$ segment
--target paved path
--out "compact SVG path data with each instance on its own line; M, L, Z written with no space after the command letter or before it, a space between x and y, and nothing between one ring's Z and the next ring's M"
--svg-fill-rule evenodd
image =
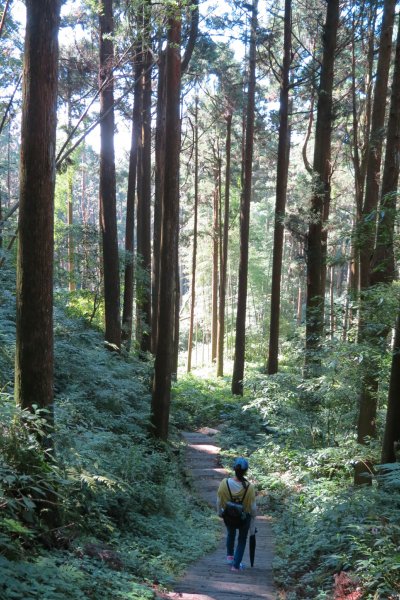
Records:
M272 564L273 546L271 528L268 518L258 516L257 521L257 545L254 568L248 564L248 546L243 559L249 567L238 573L233 573L225 562L226 557L225 538L225 528L221 520L221 539L218 547L215 551L196 562L176 585L174 591L163 597L173 600L276 600L277 595L273 584L271 562ZM218 431L206 428L194 433L182 433L187 443L187 457L186 461L188 471L193 477L194 483L199 495L211 505L215 507L216 490L221 479L226 475L226 471L218 466L218 454L220 450L215 444L214 438Z

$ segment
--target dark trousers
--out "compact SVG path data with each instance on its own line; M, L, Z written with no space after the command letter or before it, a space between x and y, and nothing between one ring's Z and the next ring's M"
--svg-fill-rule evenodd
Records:
M238 569L240 568L246 545L247 537L249 529L251 518L250 514L247 514L245 519L242 525L238 528L227 526L227 538L226 543L228 556L234 556L233 566ZM235 550L235 541L237 531L238 533L238 538L237 542L236 551Z

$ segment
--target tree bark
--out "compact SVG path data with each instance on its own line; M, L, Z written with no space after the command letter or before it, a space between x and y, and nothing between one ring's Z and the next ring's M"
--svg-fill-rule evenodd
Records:
M15 390L16 402L23 408L31 409L33 405L50 409L49 422L52 423L53 387L53 240L54 218L55 156L57 107L58 59L58 34L61 2L53 0L26 0L27 11L24 59L24 76L20 172L19 229L20 233L17 262Z
M119 264L116 210L116 187L114 141L114 110L113 73L114 53L112 37L113 31L113 0L100 0L99 4L100 42L100 70L99 74L100 98L100 139L101 143L100 156L99 200L100 212L100 226L102 234L104 282L105 322L105 341L109 349L119 350L121 345Z
M175 276L171 271L171 257L175 256L179 199L179 164L180 142L180 101L181 71L180 48L181 36L180 15L177 8L168 20L168 35L166 73L166 127L165 168L162 219L162 232L160 248L160 278L158 331L154 370L152 401L152 423L155 437L166 441L168 435L171 383L171 368L172 362L174 322L174 300Z
M399 23L397 36L395 60L392 83L390 109L387 130L385 160L382 181L380 205L375 249L371 264L371 285L383 283L391 284L395 280L396 270L394 252L394 234L399 173L400 137L400 23Z
M282 260L283 256L284 221L285 216L289 161L290 144L289 135L289 74L291 58L291 0L285 0L284 27L284 53L281 73L280 92L280 116L277 165L276 198L272 269L271 305L270 320L269 350L267 370L268 374L278 373L278 365L280 306Z
M371 251L375 244L376 224L375 212L378 206L381 162L386 102L392 43L392 34L396 2L385 0L384 7L372 115L367 168L365 196L362 215L358 230L358 241L360 249L360 279L359 342L377 347L378 353L374 348L366 355L363 366L363 373L359 401L359 409L357 429L357 439L360 444L365 444L368 438L375 438L377 434L376 417L377 409L379 378L379 351L383 351L386 343L386 336L384 331L378 336L371 336L368 313L371 309L366 293L372 282ZM388 185L392 180L390 170L393 159L392 152L397 143L392 136L396 137L397 128L394 123L395 131L387 133L391 139L387 156L388 166L386 170L385 195L384 202L388 197ZM370 479L365 477L366 473L370 470L369 465L359 461L355 467L354 480L356 484L371 483ZM397 115L392 115L392 126L393 118L397 120Z
M160 249L163 197L163 193L165 166L164 164L165 156L165 118L166 120L165 107L166 101L165 94L166 86L165 82L166 60L166 55L164 51L161 51L158 66L158 80L155 141L155 188L154 211L153 240L152 281L152 352L155 353L157 345L159 293L160 267Z
M67 208L68 242L68 281L69 291L72 292L76 290L75 272L74 261L75 256L73 226L73 176L72 169L71 166L68 170L67 197Z
M386 102L392 45L392 36L395 12L396 0L385 0L383 10L382 27L375 84L371 123L371 131L368 148L365 195L362 211L361 220L359 224L358 241L360 256L360 291L365 290L370 286L370 271L371 249L375 246L376 222L373 214L378 205L382 148L385 131L384 127L386 107ZM363 337L362 326L362 316L360 322L360 336Z
M141 89L141 77L140 50L136 47L134 72L135 82L132 115L131 145L129 159L126 219L125 236L125 255L124 286L122 324L121 338L129 351L131 343L132 335L133 308L134 294L134 273L135 269L134 256L135 203L136 195L137 162L138 148L140 131Z
M396 462L400 441L400 313L398 314L396 325L390 379L388 397L388 404L382 450L382 454L381 463L387 463Z
M225 153L226 157L225 174L224 220L223 223L222 249L221 253L220 276L219 313L218 319L217 348L217 376L222 378L224 367L224 345L225 323L226 287L229 232L230 189L231 167L231 148L232 126L232 110L229 106L225 115L226 125L226 134Z
M238 293L236 324L235 353L232 380L232 393L236 395L243 395L243 386L245 355L246 325L247 288L248 266L249 232L251 195L252 189L252 174L254 127L255 90L256 82L256 52L258 0L253 0L252 9L250 42L249 51L249 79L247 99L246 136L244 159L244 184L241 197L240 218L240 247Z
M179 231L179 215L177 218L177 225L178 223L176 238L175 261L175 267L174 271L175 275L174 302L174 319L173 342L172 360L171 373L172 381L177 381L178 374L179 352L180 317L180 303L181 299L180 284L180 278L179 255L178 247Z
M324 320L324 303L325 283L322 279L325 272L324 257L326 253L324 248L323 221L329 211L330 196L331 158L331 135L333 118L332 105L333 75L339 14L339 0L333 0L327 3L326 19L323 38L323 51L317 107L317 114L313 166L313 189L307 245L307 281L305 374L312 376L318 374L320 363L318 353L322 339Z
M191 372L192 366L193 334L194 324L194 315L196 295L195 289L196 283L197 253L197 240L198 218L198 204L199 196L198 191L199 169L198 127L198 96L196 93L195 102L194 125L194 195L193 218L193 239L192 260L191 283L191 294L190 307L189 326L188 343L187 366L187 373Z
M366 184L365 195L361 219L358 225L358 243L360 255L360 292L365 292L371 284L371 250L374 246L376 229L376 221L373 215L378 205L381 161L386 101L391 54L395 4L395 0L385 0L383 14L381 35L373 103L371 126L371 132L368 150ZM376 413L378 384L376 359L369 357L369 365L364 364L364 369L359 400L359 410L357 436L359 443L365 443L366 437L376 437ZM368 328L367 305L366 297L362 295L360 299L359 334L359 342L368 343L370 337ZM364 483L364 465L360 463L356 466L355 475L355 483Z
M212 312L211 321L211 359L212 363L215 363L217 354L217 339L218 317L218 277L219 255L219 207L220 199L219 195L220 189L220 165L219 149L218 153L214 155L215 164L214 165L214 181L213 204L212 248L212 304L211 308Z
M143 13L142 70L142 112L138 167L137 206L137 254L138 264L141 268L141 275L137 282L137 341L141 352L149 352L151 348L151 86L152 56L150 48L151 41L150 36L150 14L151 6L148 0L142 7Z

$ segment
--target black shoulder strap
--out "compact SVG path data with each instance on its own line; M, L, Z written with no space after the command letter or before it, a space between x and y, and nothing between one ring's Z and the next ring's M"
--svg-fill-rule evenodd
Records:
M229 484L228 478L227 477L226 481L230 497L232 502L234 502L234 501L231 491Z
M226 481L230 497L232 502L235 502L234 498L233 498L229 484L228 478L227 477ZM243 503L246 496L248 490L250 486L250 485L247 481L247 485L245 488L245 492L242 499L241 498L241 503Z

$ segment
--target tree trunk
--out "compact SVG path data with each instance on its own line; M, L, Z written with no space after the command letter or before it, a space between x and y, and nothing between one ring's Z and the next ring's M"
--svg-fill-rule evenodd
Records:
M74 268L74 245L73 222L73 174L71 166L68 170L67 197L67 214L68 236L68 281L69 291L72 292L76 290L76 286Z
M193 241L192 260L191 283L190 318L189 318L188 350L187 361L187 373L191 372L192 366L193 333L194 325L195 294L196 278L197 256L197 239L198 217L198 200L199 160L198 135L198 96L196 93L195 102L194 127L194 192L193 221Z
M132 117L131 145L129 159L126 219L125 238L125 259L124 282L122 325L121 337L127 348L129 350L131 344L132 332L133 309L134 293L134 245L135 211L136 187L138 147L140 131L141 91L141 67L138 48L136 48L134 78L135 76L134 98L133 102Z
M137 281L137 342L140 349L144 353L151 350L151 225L151 76L152 54L150 48L150 2L146 0L143 9L142 76L142 111L141 130L139 150L138 171L137 232L137 252L138 264L141 268L141 275Z
M325 271L324 258L326 253L324 248L323 221L329 210L330 197L331 155L331 135L333 118L332 105L333 75L339 14L339 0L333 0L328 3L323 39L323 53L318 96L315 140L313 166L313 194L311 200L311 216L308 233L307 256L307 280L305 373L310 376L316 375L319 371L320 361L318 354L322 340L324 320L324 303L325 283L322 278Z
M231 145L232 123L232 110L229 106L225 115L226 125L226 137L225 152L226 156L225 175L224 219L223 224L222 249L221 253L220 276L219 313L218 319L217 348L217 377L223 377L224 352L225 316L226 294L227 266L228 254L229 222L230 196L231 160Z
M219 149L218 152L214 157L216 163L214 166L214 182L213 205L212 249L212 283L211 330L211 360L213 364L216 360L217 352L217 338L218 316L218 277L219 255L219 204L220 200L219 195L220 188L219 179L220 171L219 162L220 164Z
M19 228L19 242L17 263L15 393L16 402L23 408L30 408L34 405L52 410L53 400L53 255L55 156L57 104L58 60L58 33L61 2L52 0L26 0L27 11L25 43L20 174ZM48 416L51 425L53 417L51 412Z
M180 50L181 31L179 10L175 9L168 19L168 37L166 71L166 127L165 168L162 219L162 232L160 248L160 286L158 331L154 370L152 401L152 422L155 437L166 440L168 436L168 428L171 385L172 346L174 327L174 297L175 277L171 270L171 259L175 254L177 230L177 221L179 201L179 164L180 142L180 91L181 73Z
M284 53L281 73L280 92L280 117L277 162L277 174L274 237L272 272L271 305L269 349L267 372L271 374L277 373L278 366L279 333L280 311L281 278L283 250L284 224L288 175L290 146L289 133L289 74L291 58L291 0L285 0L284 29Z
M360 291L365 290L369 287L371 270L370 268L371 250L374 246L376 230L376 220L372 217L378 206L382 149L385 131L384 127L387 91L392 47L392 36L395 12L396 0L385 0L384 4L381 34L373 102L371 125L371 131L368 149L365 194L358 234L358 241L360 256ZM360 322L360 337L363 338L363 319L361 315Z
M385 160L382 180L381 197L375 249L371 265L371 284L387 283L391 284L395 278L396 270L394 252L394 234L396 210L397 192L399 176L400 130L400 22L397 35L396 51L391 93L391 99L387 131Z
M235 353L232 380L232 393L236 395L243 395L243 386L245 355L246 323L247 288L248 264L249 236L250 209L252 185L253 142L254 134L254 117L256 74L256 48L257 26L257 14L258 0L253 0L252 9L249 55L249 78L247 104L245 153L244 158L244 184L241 197L240 218L240 247L238 293L236 324Z
M160 269L160 247L162 215L164 178L165 168L164 162L165 158L165 105L166 101L165 96L166 87L165 82L165 72L166 54L161 50L158 65L158 80L157 101L156 122L155 145L155 188L154 211L153 242L152 283L152 352L155 353L157 345L159 291Z
M374 246L376 229L376 220L373 215L378 205L381 161L387 91L392 43L392 33L394 21L395 0L385 0L384 7L377 69L371 123L371 133L369 141L365 196L361 220L358 227L358 243L360 251L360 292L366 292L371 283L371 250ZM357 430L358 443L365 444L367 437L375 438L377 433L376 422L377 396L378 392L378 358L375 352L373 355L369 354L363 366L363 374L359 399L359 410ZM362 294L360 299L359 320L359 342L364 343L371 343L376 344L377 339L371 339L368 323L368 309L367 298ZM370 479L366 479L365 474L369 469L363 462L358 462L355 468L355 484L370 483Z
M113 72L114 54L113 43L110 37L113 33L113 5L112 0L100 0L99 6L100 38L100 71L99 75L100 95L100 139L101 143L100 156L99 200L100 210L100 225L102 234L103 256L104 285L105 321L105 341L109 349L118 350L121 345L120 301L119 265L116 211L116 186L114 144L114 113Z
M173 343L172 363L171 370L172 381L177 381L178 374L179 352L180 317L180 302L181 298L180 285L179 258L178 245L176 245L175 254L175 267L174 271L175 275L174 302L174 320ZM179 216L177 220L178 226L176 240L178 244L179 234Z
M396 462L400 443L400 313L399 313L396 324L390 379L388 397L388 404L385 429L383 441L381 463L388 463Z
M330 335L330 339L333 340L335 333L335 317L334 294L334 268L332 265L330 268L330 289L329 287L330 295L330 308L329 321Z
M398 180L399 176L398 156L400 148L400 32L398 32L392 87L390 109L387 131L386 151L381 193L381 200L375 250L372 259L368 274L368 284L391 284L395 276L395 267L393 243ZM360 403L357 434L359 443L365 443L366 437L376 437L376 421L377 401L379 382L379 369L378 358L368 357L365 365L360 396ZM386 345L386 340L389 329L385 328L377 335L371 335L368 325L367 310L371 311L371 306L367 306L367 299L361 297L360 340L369 343L384 352ZM365 468L362 462L356 465L355 483L365 483L364 475Z
M68 264L67 268L68 274L68 283L69 291L72 292L76 289L74 261L74 245L73 222L73 166L69 165L67 172L67 226L68 236L67 240L68 254ZM68 135L72 128L71 121L71 97L72 93L71 86L71 69L68 64L67 69L67 121L68 119L67 127Z

